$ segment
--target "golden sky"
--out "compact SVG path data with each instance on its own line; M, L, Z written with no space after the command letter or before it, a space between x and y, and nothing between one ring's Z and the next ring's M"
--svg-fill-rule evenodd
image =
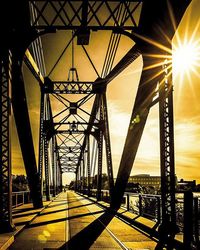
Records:
M176 172L178 179L183 178L189 180L196 179L200 184L200 175L199 171L200 161L200 106L199 102L200 98L200 65L196 65L188 74L178 75L174 76L174 106L175 128L175 150ZM141 56L118 76L108 87L108 107L113 159L114 174L116 175L118 169L127 129L142 68L142 58ZM160 175L159 164L159 135L158 104L151 110L139 148L134 166L131 174L140 174L144 173L154 175ZM200 4L199 0L193 0L178 28L176 37L173 40L175 47L184 41L195 41L196 45L200 57L200 27L199 22ZM37 157L38 145L39 103L39 88L37 83L24 66L24 77L26 81L26 89L35 148ZM47 65L47 72L49 71L69 39L69 32L58 32L57 36L53 34L43 37L44 52ZM109 36L103 32L93 32L91 35L91 44L87 49L99 72L102 65L102 59L105 54L105 44L107 44ZM93 69L89 66L88 61L80 47L75 46L75 52L76 56L75 61L75 65L82 80L89 80L88 75L93 81L96 77ZM24 169L15 128L13 123L12 155L13 173L15 174L24 173ZM62 58L60 63L51 76L52 79L66 80L71 62L71 54L70 52ZM117 56L116 61L120 59L133 44L129 38L123 37L119 49ZM85 67L87 67L87 73L85 73Z

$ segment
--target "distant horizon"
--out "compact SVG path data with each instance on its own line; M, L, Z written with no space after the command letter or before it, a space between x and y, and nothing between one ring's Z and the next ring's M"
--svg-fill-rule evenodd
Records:
M130 175L129 179L131 177L147 176L154 177L161 177L161 175L157 175L145 174L137 174L135 175ZM199 181L198 183L196 179L189 179L181 178L177 177L177 175L175 175L177 178L178 181L182 180L187 181L196 181L196 184L196 185L200 185ZM12 176L16 176L23 175L27 177L26 173L22 174L24 173L18 174L13 174L12 172ZM64 181L63 185L69 184L71 181L75 181L75 177L74 179L71 179L70 182L67 182L63 180ZM104 174L108 174L106 173L101 173ZM117 177L114 177L115 180ZM68 174L66 173L65 173L66 175Z

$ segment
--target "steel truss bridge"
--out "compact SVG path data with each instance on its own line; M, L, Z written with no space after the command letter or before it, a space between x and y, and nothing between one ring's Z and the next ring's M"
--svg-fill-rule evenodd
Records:
M162 223L159 228L160 234L160 240L164 245L169 243L177 231L175 209L175 178L174 155L173 95L170 56L171 42L177 27L191 0L133 0L125 1L105 0L101 1L79 0L58 1L33 0L13 1L8 0L0 2L1 18L0 24L1 28L0 65L1 71L1 105L0 112L1 130L0 157L1 161L0 176L0 231L8 231L13 230L11 203L11 122L11 113L13 112L32 199L35 208L43 206L42 200L43 184L44 178L47 201L50 199L50 187L52 187L54 196L62 189L62 173L69 172L75 173L76 178L75 187L77 191L86 191L90 195L92 174L97 173L97 200L101 199L103 154L105 150L110 197L110 205L113 210L119 209L133 165L150 109L156 104L159 103L161 193L162 201ZM143 59L143 69L131 116L126 139L115 184L113 178L112 153L111 149L110 132L107 103L107 85L141 55ZM40 102L39 159L38 164L36 161L22 70L23 62L27 65L30 71L37 80L41 90ZM42 45L42 36L48 34L52 35L61 30L71 30L72 37L50 72L47 75ZM99 72L88 51L90 44L91 32L110 31L110 38L101 72ZM78 45L82 48L96 75L94 80L80 80L75 64L74 47L75 38ZM69 45L72 49L72 65L65 81L51 79L51 74ZM122 36L126 36L133 41L133 47L114 65L115 58ZM52 103L53 98L57 105L57 110ZM151 57L147 55L162 55L158 57ZM91 106L89 111L84 106ZM68 97L76 96L76 100Z

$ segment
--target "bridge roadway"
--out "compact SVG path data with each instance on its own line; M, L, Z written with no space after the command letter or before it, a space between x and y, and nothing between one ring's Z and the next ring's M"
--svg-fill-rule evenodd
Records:
M20 217L20 213L15 219L15 223L18 225L22 224L26 221L30 220L27 226L16 236L13 244L8 249L13 250L18 249L22 250L57 249L81 250L90 249L106 249L110 250L121 249L129 249L140 250L155 249L156 242L140 231L132 227L123 221L113 215L92 201L71 191L67 191L60 194L53 200L47 204L45 208L38 213L36 217L30 218L34 214L29 208Z

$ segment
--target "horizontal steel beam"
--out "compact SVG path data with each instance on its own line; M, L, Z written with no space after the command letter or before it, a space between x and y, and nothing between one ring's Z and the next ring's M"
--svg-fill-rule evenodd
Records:
M87 94L92 93L94 92L93 87L94 82L88 81L51 81L50 78L46 77L45 80L45 84L44 89L45 93L58 94Z
M118 27L128 30L133 30L133 27L137 27L138 23L138 17L140 14L142 0L134 1L111 1L107 0L103 1L87 1L86 5L86 0L82 1L76 1L72 0L64 1L45 1L45 5L43 1L38 0L34 1L33 0L29 1L30 5L33 10L35 18L32 26L38 30L53 29L60 29L64 30L68 29L77 30L78 41L80 41L79 35L81 34L85 35L85 32L90 29L99 30L105 30L107 29L112 30ZM47 14L51 11L51 15ZM88 36L85 40L88 41ZM123 16L125 12L127 14ZM80 32L84 30L84 33Z
M70 134L68 135L77 134L85 134L86 132L86 130L55 130L55 134Z

